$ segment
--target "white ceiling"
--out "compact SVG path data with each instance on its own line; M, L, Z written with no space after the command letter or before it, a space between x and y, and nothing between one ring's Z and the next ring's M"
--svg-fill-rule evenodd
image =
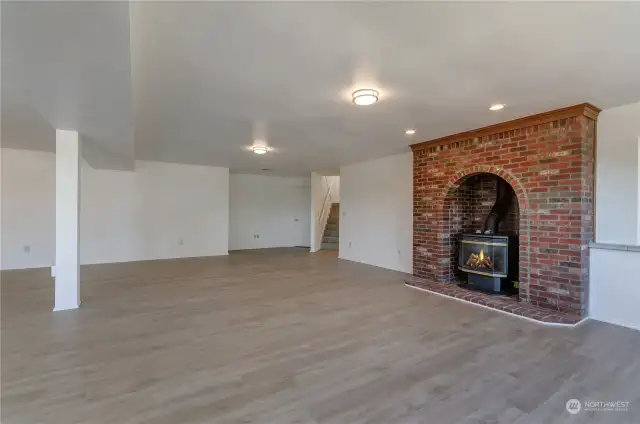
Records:
M2 133L3 145L44 150L52 150L55 136L54 128L78 130L86 138L103 146L110 152L122 157L133 156L133 123L130 76L129 5L123 2L8 2L2 1Z
M555 108L588 101L603 109L640 100L640 3L507 3L485 2L480 3L186 2L84 3L23 3L2 5L3 137L19 142L34 135L5 131L5 126L27 128L29 120L39 116L51 125L77 128L89 138L114 153L139 159L226 166L237 172L254 172L270 167L277 174L301 174L404 151L409 144ZM381 90L381 102L371 107L357 107L350 102L349 92L366 86ZM255 138L264 139L274 150L263 157L247 151ZM500 113L486 110L494 101L509 105ZM417 128L417 134L410 138L404 135L405 128Z

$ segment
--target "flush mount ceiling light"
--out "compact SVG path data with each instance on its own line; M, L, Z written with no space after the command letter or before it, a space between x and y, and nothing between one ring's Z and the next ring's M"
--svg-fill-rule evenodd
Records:
M417 132L416 131L415 129L407 129L406 131L405 129L405 134L408 135L413 135Z
M352 100L354 104L361 106L365 106L374 104L378 101L379 91L372 89L360 89L352 92Z
M255 154L263 155L267 153L268 152L268 148L265 146L255 146L251 148Z
M507 105L503 104L492 104L489 108L490 111L497 111L502 109Z

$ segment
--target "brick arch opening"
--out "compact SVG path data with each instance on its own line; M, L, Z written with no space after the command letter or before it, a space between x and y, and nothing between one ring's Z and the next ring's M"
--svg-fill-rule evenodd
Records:
M448 180L436 201L440 221L437 226L440 230L441 250L436 274L440 276L440 281L450 283L462 280L464 276L458 269L458 257L461 234L466 233L473 233L482 229L484 222L495 202L499 183L513 192L514 197L508 213L499 225L499 233L506 235L517 235L519 240L519 295L521 300L527 300L529 291L529 254L530 248L529 225L529 200L525 190L517 179L504 170L490 166L476 166L457 172Z
M529 200L521 183L509 172L504 169L495 166L487 165L477 165L472 167L466 168L457 172L450 177L438 197L440 202L443 202L447 193L452 189L458 186L467 178L476 174L485 173L492 174L500 177L506 181L514 190L519 202L519 206L522 211L528 209Z

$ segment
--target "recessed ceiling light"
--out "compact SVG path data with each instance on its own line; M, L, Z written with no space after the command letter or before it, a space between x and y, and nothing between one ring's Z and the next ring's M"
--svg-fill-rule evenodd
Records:
M413 135L417 132L416 131L415 129L407 129L406 131L405 129L405 134L408 135Z
M360 89L352 92L352 99L354 104L361 106L365 106L374 104L378 101L379 91L372 89Z
M489 107L490 112L491 111L497 111L502 109L507 105L503 104L494 104Z
M268 149L266 146L256 146L252 147L253 152L256 154L262 155L267 153Z

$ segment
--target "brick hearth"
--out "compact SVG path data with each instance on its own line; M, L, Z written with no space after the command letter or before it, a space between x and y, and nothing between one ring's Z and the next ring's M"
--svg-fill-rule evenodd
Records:
M405 279L407 285L473 303L517 315L547 324L577 324L582 319L579 315L572 313L567 313L539 307L523 302L518 302L518 298L504 295L491 295L462 288L455 284L441 283L415 277L409 277Z
M491 192L490 181L495 181L495 174L507 181L517 196L517 210L510 213L509 217L519 216L518 223L510 226L519 236L519 302L584 316L588 302L588 244L593 238L593 202L595 123L599 109L585 104L541 114L473 131L413 145L414 161L414 221L413 225L414 255L414 276L430 282L451 283L456 277L455 254L458 234L477 228L483 222L476 216L490 209L486 201L477 202L472 216L463 221L459 218L461 192L467 187L476 187L475 193ZM469 177L475 177L475 183L469 183Z

